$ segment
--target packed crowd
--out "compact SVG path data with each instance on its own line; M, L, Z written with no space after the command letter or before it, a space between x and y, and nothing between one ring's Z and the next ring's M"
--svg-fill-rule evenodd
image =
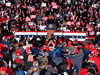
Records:
M19 0L1 0L0 3L0 18L1 22L0 23L0 27L3 29L7 29L10 31L8 32L13 31L45 31L46 29L46 24L50 23L54 23L56 27L55 31L75 31L73 32L79 31L83 32L92 31L99 31L100 25L100 1L98 0Z
M87 40L83 42L78 42L77 40L73 41L70 40L68 36L67 38L61 37L62 38L57 37L57 40L55 40L53 35L52 34L52 38L48 40L43 36L41 37L34 37L31 41L30 38L25 39L24 35L23 37L22 35L18 43L14 36L12 36L7 39L6 37L1 40L0 43L0 74L3 75L14 75L12 74L19 75L100 75L100 55L100 39L97 44L94 44L91 40Z
M72 31L77 32L75 31L86 32L95 32L99 31L100 25L100 1L98 0L0 0L0 75L11 75L15 74L16 75L100 75L100 62L99 64L100 58L100 40L96 43L92 42L91 40L87 40L83 42L78 42L76 38L73 42L67 37L68 38L60 37L62 38L57 37L55 41L53 34L51 39L47 40L44 36L40 37L35 37L30 40L30 38L26 38L23 36L21 36L19 41L16 40L16 37L13 36L14 32L17 31L45 31L46 29L46 24L50 23L54 23L56 27L56 31ZM2 37L4 36L8 36L13 35L9 37Z

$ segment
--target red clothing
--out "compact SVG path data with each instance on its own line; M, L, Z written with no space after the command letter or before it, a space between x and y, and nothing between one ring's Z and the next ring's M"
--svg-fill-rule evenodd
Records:
M94 50L94 48L89 48L89 49L92 53Z
M3 23L3 16L1 19L1 23Z
M100 61L99 63L100 59L99 57L91 57L90 56L89 61L94 61L94 62L96 65L98 69L98 75L100 72Z
M56 47L56 40L54 40L54 44Z
M62 39L58 39L59 43L63 43Z
M46 40L45 42L48 47L48 41Z
M11 68L8 68L6 71L6 73L10 74L8 75L13 75L13 72Z
M72 42L70 41L68 41L68 47L71 47L72 46Z
M74 43L78 43L78 40L76 39L74 39Z
M6 23L7 18L3 18L2 16L1 21L2 24L4 19Z
M82 68L80 74L81 75L86 75L87 73L87 72L86 68Z

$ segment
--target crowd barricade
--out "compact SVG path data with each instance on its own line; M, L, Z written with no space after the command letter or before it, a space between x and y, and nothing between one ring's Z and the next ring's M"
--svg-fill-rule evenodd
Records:
M54 34L55 39L57 39L57 37L63 37L61 36L66 37L70 36L69 37L73 42L75 38L79 41L85 41L86 37L86 33L84 32L65 32L59 31L55 31ZM22 35L26 38L30 38L31 39L36 36L40 37L43 36L47 38L47 32L45 30L44 32L38 31L39 32L33 31L19 31L21 32L17 31L15 33L16 40L20 40L19 39Z
M85 41L87 39L95 39L95 36L86 36L86 33L84 32L65 32L59 31L55 31L54 34L55 39L57 39L57 37L66 37L66 39L69 35L70 40L74 41L75 37L78 41ZM18 42L19 40L19 39L22 35L26 38L30 38L31 39L36 36L40 37L43 36L46 38L47 38L47 32L45 31L40 32L42 31L35 32L37 31L17 31L16 30L15 35L5 36L3 36L4 39L4 37L8 38L14 36ZM100 32L97 32L97 36L98 34L99 36Z

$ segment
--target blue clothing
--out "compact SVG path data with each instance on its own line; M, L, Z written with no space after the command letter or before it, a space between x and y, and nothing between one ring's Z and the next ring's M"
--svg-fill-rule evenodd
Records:
M24 73L21 69L19 72L18 70L18 75L24 75Z
M85 49L83 52L84 52L84 59L88 59L89 58L88 53L89 55L90 51L89 49Z
M85 49L84 52L86 53L90 53L90 50L89 49Z
M5 41L5 44L9 46L11 49L11 44L9 42Z
M1 53L3 56L9 53L6 52L9 51L7 48L2 48L4 49L1 51Z
M100 44L100 40L99 39L98 44Z
M55 50L57 51L53 51L53 53L51 57L60 57L60 50L58 49Z
M97 42L100 43L100 40Z
M61 47L60 46L56 46L56 50L57 49L61 50Z
M11 49L11 44L9 42L5 41L5 45L9 46ZM1 42L0 42L1 44L3 43Z
M38 54L38 52L36 48L35 47L32 51L32 55L37 54Z
M42 51L40 50L39 50L35 48L32 50L32 55L39 54L37 55L43 56L43 54L39 53Z
M32 0L32 4L35 5L37 3L38 5L38 1L34 2L36 1Z

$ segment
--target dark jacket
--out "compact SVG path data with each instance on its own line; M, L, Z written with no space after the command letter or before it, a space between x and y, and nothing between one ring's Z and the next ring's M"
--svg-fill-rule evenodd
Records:
M37 41L34 43L34 47L39 48L42 46L42 42L41 41Z
M40 75L46 75L44 74L48 71L45 69L44 69L42 71L41 69Z
M8 34L8 30L6 29L2 31L2 34L5 36L9 35Z
M24 70L27 71L32 67L33 62L26 62L24 65Z
M1 33L0 35L0 43L2 40L3 35Z
M56 67L56 63L54 62L53 61L51 57L50 56L46 57L48 58L48 64L50 64L53 68Z
M7 48L3 48L3 50L1 52L2 55L6 55L8 50Z
M27 62L28 56L28 55L25 51L23 54L24 58L24 62Z
M67 72L67 64L64 64L62 63L57 66L58 72L60 74L64 73L62 72Z
M45 22L48 23L54 23L54 20L53 19L49 19Z

